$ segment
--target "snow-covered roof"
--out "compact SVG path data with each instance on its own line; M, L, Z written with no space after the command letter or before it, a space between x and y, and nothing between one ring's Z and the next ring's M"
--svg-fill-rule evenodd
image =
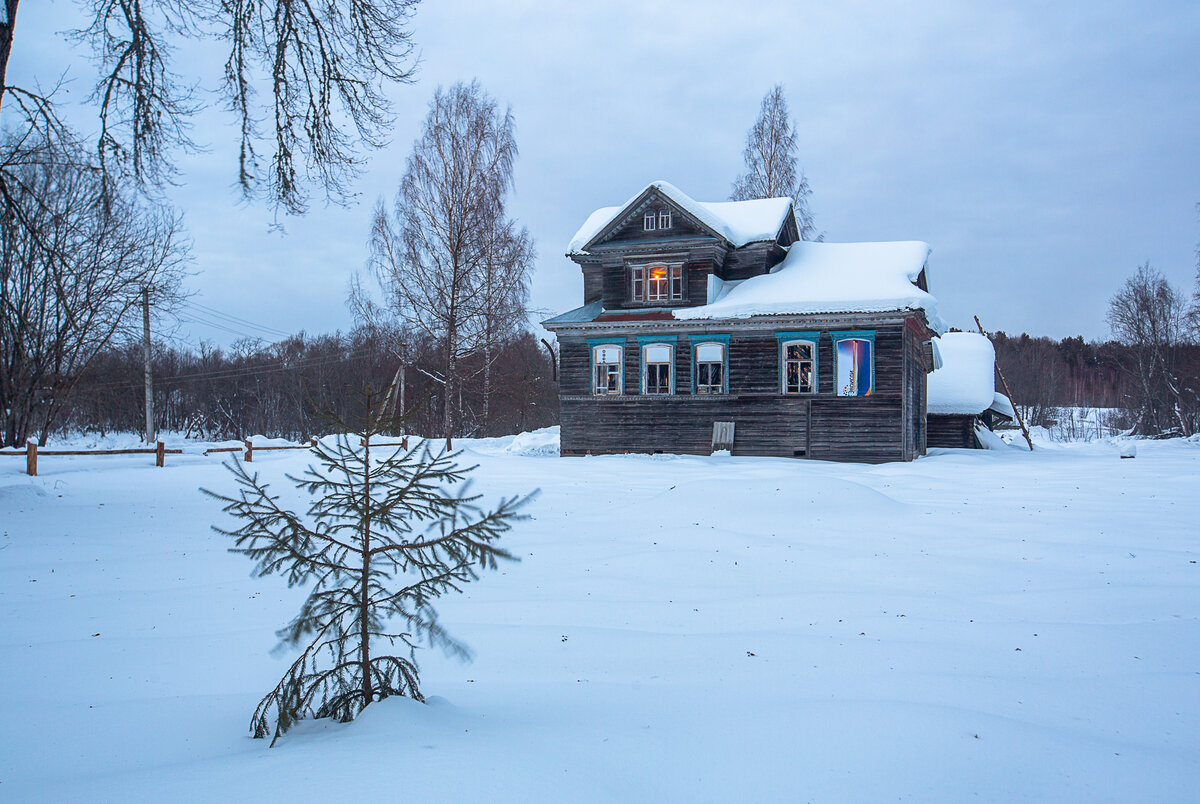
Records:
M619 206L601 208L592 213L576 233L568 246L568 256L585 252L586 245L631 206L649 189L653 188L710 229L723 237L736 248L750 243L775 239L788 215L792 215L792 201L789 197L741 201L711 202L696 201L673 185L662 180L653 182Z
M1013 406L1009 398L1000 392L995 392L992 405L988 408L1006 417L1011 420L1016 420L1016 415Z
M793 244L784 260L769 273L744 280L723 282L713 286L714 294L707 305L674 310L676 319L741 318L762 315L862 312L922 309L934 330L945 329L936 313L936 298L914 284L925 266L930 250L926 243L917 241L862 243L830 243L801 241Z
M928 376L928 413L977 415L992 407L996 400L994 372L995 352L990 340L981 334L965 332L954 332L941 335L935 342L942 358L943 365Z

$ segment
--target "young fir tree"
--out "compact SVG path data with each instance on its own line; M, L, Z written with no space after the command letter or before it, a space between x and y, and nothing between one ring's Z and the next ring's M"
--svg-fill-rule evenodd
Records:
M226 504L224 510L243 522L237 529L213 528L237 540L232 550L256 561L255 575L282 574L290 585L313 584L298 614L278 633L281 647L306 645L274 689L261 700L252 717L251 730L257 739L273 734L272 744L301 717L332 717L341 722L350 721L369 704L397 694L422 701L414 649L425 643L466 659L470 651L447 634L438 621L433 600L478 577L480 570L495 568L499 559L517 560L494 543L516 521L526 518L517 512L532 496L505 499L492 511L483 511L461 482L474 467L463 469L453 461L459 453L432 453L425 443L408 449L372 446L369 439L394 430L399 420L383 415L388 397L367 391L362 400L365 413L357 427L331 417L343 435L331 446L319 441L313 450L321 468L310 466L302 477L287 476L311 501L304 515L283 507L268 486L236 459L230 467L240 488L234 497L203 490ZM406 649L403 656L387 652L398 644Z

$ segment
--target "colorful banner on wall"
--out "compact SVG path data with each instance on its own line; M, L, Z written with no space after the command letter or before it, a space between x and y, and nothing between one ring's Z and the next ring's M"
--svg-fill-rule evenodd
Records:
M873 341L866 339L848 338L837 341L837 396L870 396L873 392Z

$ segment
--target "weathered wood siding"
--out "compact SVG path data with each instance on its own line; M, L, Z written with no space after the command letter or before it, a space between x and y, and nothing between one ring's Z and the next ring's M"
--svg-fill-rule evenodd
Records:
M714 421L735 421L735 436L733 454L790 457L803 456L807 449L808 398L753 398L740 401L734 408L726 398L676 395L670 398L564 399L561 406L563 439L561 446L563 454L599 454L628 452L710 454Z
M603 299L604 294L603 277L603 268L599 260L592 260L581 263L584 283L584 305Z
M867 397L839 397L835 395L836 370L831 332L822 329L818 342L818 393L806 396L781 394L779 332L803 330L802 324L768 330L748 328L745 322L731 322L728 328L710 324L703 333L677 329L660 332L666 341L675 338L675 396L641 396L639 337L651 335L649 330L613 333L603 339L624 345L624 395L615 398L590 396L589 347L584 336L560 336L562 454L641 452L673 452L706 454L710 451L713 421L733 421L736 426L734 454L782 456L872 462L910 459L925 452L925 373L920 357L920 341L901 324L855 326L850 321L837 329L871 329L875 335L874 395ZM729 335L728 396L692 396L691 345L715 334Z
M686 220L683 213L674 205L660 199L640 205L629 220L622 225L606 242L610 243L621 242L638 242L652 240L661 240L665 238L702 237L711 235ZM652 209L657 213L669 207L672 211L672 226L668 229L658 229L656 219L656 229L648 231L644 229L643 215L647 210Z
M927 364L925 343L932 335L924 324L915 318L906 320L904 331L905 352L904 357L904 415L907 421L905 437L905 460L910 460L926 453L927 442L926 419L927 395L927 378L930 368Z
M928 427L928 447L967 448L978 448L978 443L974 432L975 416L967 415L931 414L927 417Z
M748 245L730 252L718 274L720 278L730 280L739 280L766 273L786 256L786 251L775 242L763 242Z

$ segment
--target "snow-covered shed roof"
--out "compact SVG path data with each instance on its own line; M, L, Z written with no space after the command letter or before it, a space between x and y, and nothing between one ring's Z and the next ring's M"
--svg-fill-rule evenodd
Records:
M994 375L995 351L989 339L979 333L952 332L941 335L935 342L942 359L942 365L928 376L928 413L978 415L993 406L997 400Z
M857 243L832 243L799 241L793 244L784 260L769 273L743 280L713 283L709 304L673 310L676 319L741 318L764 315L859 312L882 312L895 310L922 309L934 330L941 331L944 327L936 312L936 298L915 285L931 251L927 243L916 241Z
M567 256L584 253L592 240L618 218L650 189L656 190L709 229L721 236L736 248L755 242L774 240L792 210L792 201L789 197L741 201L711 202L696 201L673 185L662 180L653 182L619 206L601 208L592 213L576 233L568 245Z

